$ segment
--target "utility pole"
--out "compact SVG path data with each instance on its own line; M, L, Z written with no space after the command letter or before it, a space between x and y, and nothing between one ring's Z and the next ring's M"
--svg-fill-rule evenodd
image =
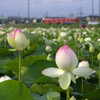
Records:
M83 13L82 8L81 6L80 8L80 17L82 18Z
M30 4L29 0L28 1L28 19L30 19Z
M48 16L48 12L46 12L46 19Z
M80 9L80 20L83 21L85 19L81 17L83 17L83 10L81 6Z
M69 12L69 19L71 17L70 14L70 9Z
M92 0L92 19L94 15L94 0Z
M100 0L99 1L99 25L100 23Z

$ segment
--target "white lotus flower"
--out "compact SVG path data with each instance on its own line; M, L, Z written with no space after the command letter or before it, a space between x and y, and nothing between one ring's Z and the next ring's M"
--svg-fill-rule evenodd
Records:
M60 34L62 38L66 37L67 35L65 32L61 32Z
M68 37L69 41L72 40L72 37L70 36Z
M89 68L89 64L88 61L83 61L79 63L78 68L74 69L73 72L74 73L76 73L74 74L81 77L85 76L83 77L87 78L92 74L96 72L97 71L92 70L94 69ZM78 74L79 70L83 70L84 73L79 73ZM87 72L84 71L88 70L87 71Z
M2 76L0 79L0 83L7 80L11 80L12 79L8 76Z
M100 39L99 39L96 41L100 42Z
M87 33L88 32L83 32L83 35L86 35Z
M68 88L71 83L71 79L74 83L76 83L75 76L73 75L75 75L79 76L84 77L88 75L91 75L91 73L93 70L88 67L85 68L84 66L82 67L83 66L76 68L76 67L78 63L78 60L76 54L72 51L74 50L70 49L67 45L65 45L59 49L56 54L56 58L55 58L57 66L59 67L57 68L52 68L54 67L48 68L42 71L42 74L47 76L50 77L59 77L59 83L61 88L65 90Z
M85 42L90 42L91 40L90 36L89 38L88 36L86 39L85 37Z
M3 35L6 33L3 31L1 31L0 34Z

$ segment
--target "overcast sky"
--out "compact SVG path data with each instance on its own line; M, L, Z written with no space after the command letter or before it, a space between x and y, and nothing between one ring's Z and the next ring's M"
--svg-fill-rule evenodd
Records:
M82 11L84 16L87 15L92 15L92 0L30 0L30 17L42 17L46 16L46 11L48 16L62 16L69 17L71 13L72 14L75 16L80 16L80 12ZM0 16L18 16L27 17L28 15L28 9L27 11L28 7L28 0L0 0ZM99 0L94 0L94 13L95 15L99 15ZM79 9L83 8L82 9L82 10Z

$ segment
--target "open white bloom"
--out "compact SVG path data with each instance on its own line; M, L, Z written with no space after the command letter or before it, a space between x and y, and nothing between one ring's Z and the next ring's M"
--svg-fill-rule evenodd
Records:
M85 37L85 42L90 42L91 40L90 36L89 38L88 36L86 39Z
M6 33L4 31L0 31L0 34L3 35Z
M83 35L86 35L87 33L88 32L83 32Z
M72 40L72 37L70 36L68 37L69 41Z
M48 68L42 71L42 74L47 76L50 77L59 77L59 83L61 88L65 90L68 88L71 83L71 79L74 83L76 83L75 78L74 74L75 75L83 77L86 77L84 76L90 75L91 71L91 69L86 67L87 68L81 67L76 68L77 64L78 64L78 60L76 54L72 51L74 50L70 49L67 45L65 45L59 49L56 54L56 58L55 58L57 66L59 67L57 68L52 68L54 67Z
M74 74L75 72L77 76L83 77L83 76L87 77L96 72L97 71L95 71L89 67L89 65L88 61L83 61L79 63L78 68L74 69L73 72ZM77 71L80 71L78 70L83 70L84 73L77 73ZM87 70L87 73L84 72Z
M2 76L0 79L0 83L7 80L11 80L12 79L8 76Z
M62 38L66 37L67 35L65 32L61 32L60 34Z
M100 42L100 39L99 39L96 41Z

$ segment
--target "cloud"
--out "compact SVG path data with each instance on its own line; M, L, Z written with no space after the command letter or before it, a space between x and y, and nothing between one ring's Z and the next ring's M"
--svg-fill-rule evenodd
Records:
M58 15L60 16L65 15L65 16L69 15L69 11L70 13L74 13L76 15L80 13L80 7L82 7L84 13L91 14L92 11L91 6L92 5L91 2L93 0L30 0L30 10L31 16L35 16L39 17L45 15L46 12L48 12L48 15L52 16L56 16ZM16 0L18 1L13 0L9 0L9 3L8 0L0 0L0 14L3 15L1 14L6 15L18 15L19 12L21 16L27 16L27 10L28 6L27 8L28 5L27 4L28 0ZM95 5L94 8L95 13L98 13L99 11L99 6L98 4L99 0L95 0L94 5Z

